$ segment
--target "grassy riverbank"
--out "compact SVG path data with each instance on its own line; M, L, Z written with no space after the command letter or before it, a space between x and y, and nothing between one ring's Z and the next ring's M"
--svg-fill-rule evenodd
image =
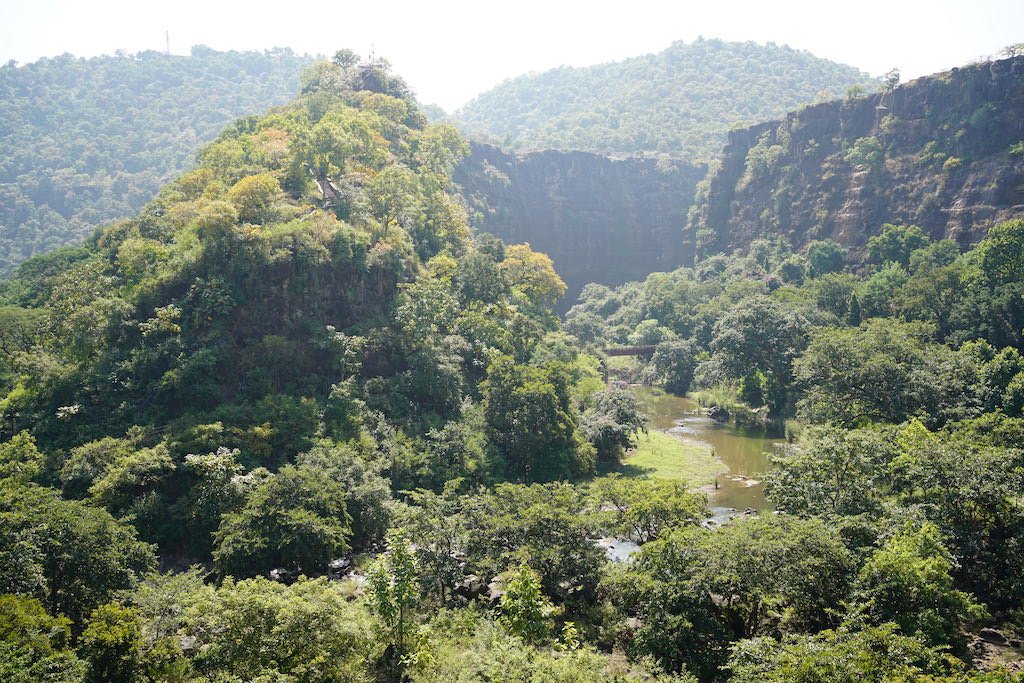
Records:
M705 444L681 439L666 433L652 429L645 435L640 435L637 448L627 454L620 469L624 475L651 478L679 479L687 481L691 486L697 487L712 484L717 476L729 470L724 463L715 456L711 448Z
M647 433L638 435L636 448L626 453L621 464L601 472L598 476L614 472L631 477L684 480L694 489L712 485L718 476L729 471L728 466L719 458L709 444L693 439L686 439L670 434L666 430L674 426L674 421L691 409L686 399L675 396L655 387L633 386L635 392L651 419ZM636 360L626 357L627 362Z

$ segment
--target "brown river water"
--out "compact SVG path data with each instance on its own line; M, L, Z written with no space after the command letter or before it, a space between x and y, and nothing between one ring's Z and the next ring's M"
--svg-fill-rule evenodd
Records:
M765 497L761 481L763 474L773 468L769 456L787 442L782 435L729 423L720 423L709 418L694 400L635 385L634 390L643 402L650 420L649 428L660 430L684 439L696 441L709 445L729 470L718 477L717 488L709 492L710 524L721 524L749 509L764 513L773 509ZM598 541L612 561L627 562L640 547L634 543L623 539L606 538Z
M706 416L698 405L690 399L639 387L634 387L647 405L651 427L680 437L708 444L728 468L728 472L718 477L718 489L709 494L709 504L716 517L727 516L730 508L742 511L749 508L759 511L771 510L771 506L765 499L761 479L763 474L773 467L768 457L786 442L782 435L729 423L719 423Z

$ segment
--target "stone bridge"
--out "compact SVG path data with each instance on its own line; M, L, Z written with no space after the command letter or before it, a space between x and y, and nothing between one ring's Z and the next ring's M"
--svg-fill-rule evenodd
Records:
M657 349L657 345L641 345L639 346L625 346L608 348L602 349L607 356L644 356L649 357L653 355Z

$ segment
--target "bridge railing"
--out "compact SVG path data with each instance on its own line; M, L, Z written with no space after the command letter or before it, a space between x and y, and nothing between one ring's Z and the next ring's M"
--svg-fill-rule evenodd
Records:
M628 346L605 348L604 353L608 356L649 356L654 354L658 345L640 345L638 346Z

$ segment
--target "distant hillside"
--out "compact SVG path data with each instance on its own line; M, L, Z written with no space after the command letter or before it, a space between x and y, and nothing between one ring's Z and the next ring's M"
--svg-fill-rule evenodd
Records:
M300 70L312 60L286 49L261 52L220 52L197 46L189 57L171 56L155 52L81 59L66 55L18 67L11 64L0 67L0 274L34 254L80 241L99 224L134 214L155 195L160 186L192 164L199 145L213 139L227 123L240 116L285 102L298 91Z
M878 234L885 223L919 225L931 239L953 238L964 248L981 240L993 224L1024 215L1024 56L965 67L910 82L888 93L814 105L775 121L730 133L720 167L703 182L687 231L687 241L701 254L745 248L753 239L782 237L795 249L813 240L832 238L852 251L855 262L862 256L869 237Z
M574 149L606 153L665 152L689 161L706 161L719 152L730 128L775 118L806 104L843 96L851 86L877 87L865 72L787 47L699 39L689 45L678 41L662 52L584 68L563 67L538 74L527 74L507 81L470 102L453 116L471 136L489 135L497 144L514 149Z

